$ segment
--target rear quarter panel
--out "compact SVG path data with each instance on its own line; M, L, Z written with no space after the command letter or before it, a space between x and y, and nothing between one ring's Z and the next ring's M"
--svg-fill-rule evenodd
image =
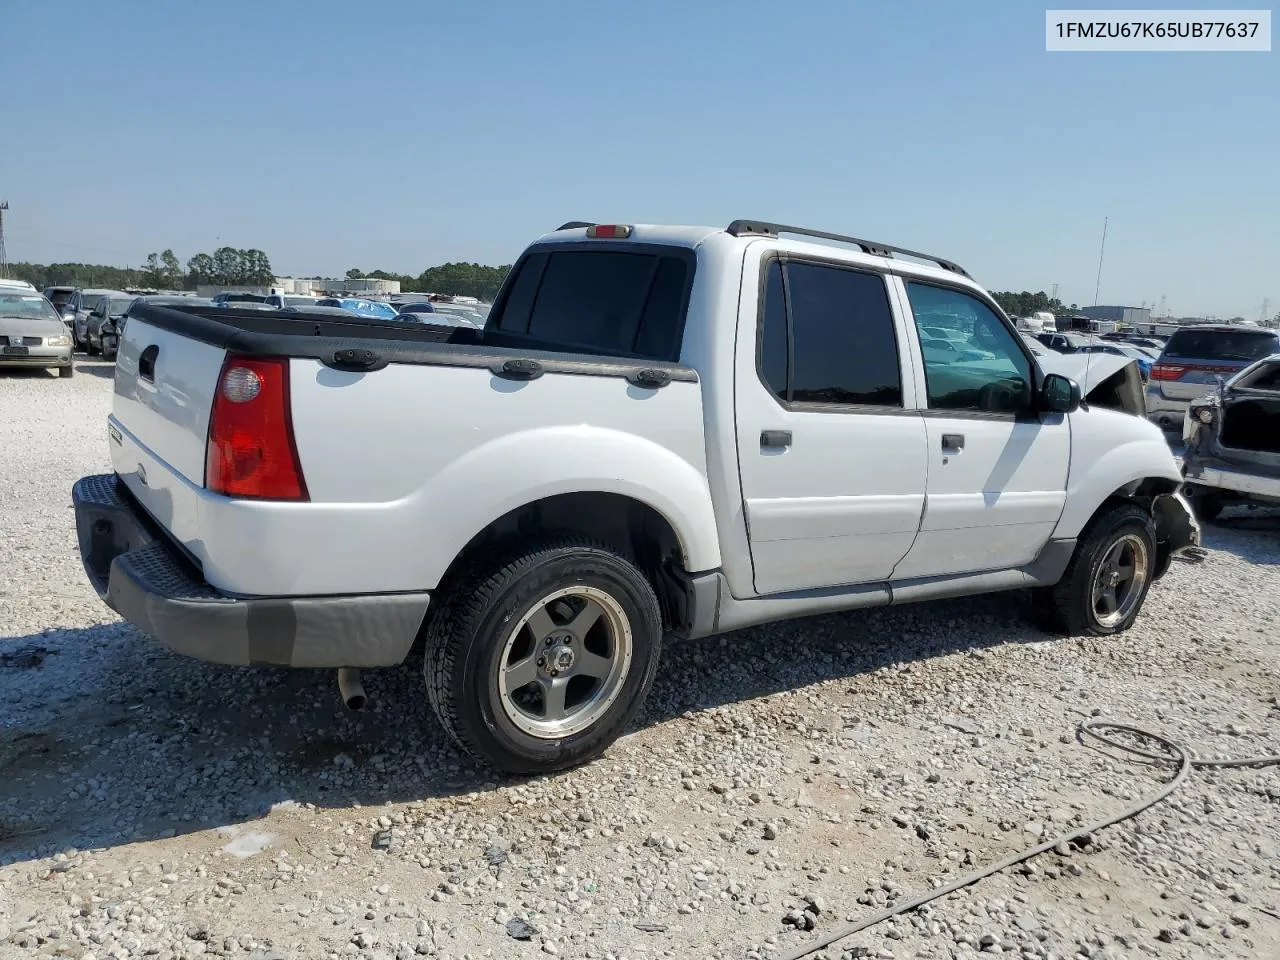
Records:
M367 593L431 589L464 546L489 523L513 509L548 496L579 491L612 492L634 497L661 512L677 531L689 570L719 567L720 555L706 474L700 383L674 382L661 389L643 389L617 377L551 374L523 383L498 378L486 369L395 364L373 373L340 372L311 359L291 361L292 413L300 459L311 498L309 503L234 502L199 491L198 551L209 582L229 592L258 595Z

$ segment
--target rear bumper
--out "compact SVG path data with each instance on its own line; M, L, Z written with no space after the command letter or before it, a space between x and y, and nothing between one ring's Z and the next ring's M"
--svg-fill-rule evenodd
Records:
M80 552L88 578L105 603L132 624L175 652L213 663L305 667L386 667L403 662L412 646L430 601L427 592L390 594L313 597L236 597L220 592L205 582L196 566L177 550L139 507L114 474L81 477L72 490Z
M1159 383L1148 381L1145 392L1146 405L1148 418L1166 430L1181 430L1186 411L1192 401L1169 398L1162 393ZM1210 388L1206 388L1205 393L1210 392Z

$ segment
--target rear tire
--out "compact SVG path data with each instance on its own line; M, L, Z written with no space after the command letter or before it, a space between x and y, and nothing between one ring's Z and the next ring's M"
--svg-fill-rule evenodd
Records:
M1152 517L1146 510L1136 504L1121 504L1103 510L1090 523L1081 536L1072 559L1058 584L1036 590L1032 597L1038 622L1046 630L1073 636L1084 635L1105 636L1122 632L1130 628L1140 612L1155 573L1156 543Z
M602 544L578 537L554 537L512 553L483 555L446 584L428 621L423 666L429 700L446 731L461 748L483 762L513 774L543 774L575 766L599 756L621 735L640 708L652 685L660 655L663 619L652 585L628 558Z
M58 374L60 378L69 378L75 375L74 363L58 368Z

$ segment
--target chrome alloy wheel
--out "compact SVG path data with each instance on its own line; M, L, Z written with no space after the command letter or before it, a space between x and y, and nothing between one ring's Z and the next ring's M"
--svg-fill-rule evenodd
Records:
M1135 534L1126 534L1115 541L1104 555L1095 572L1091 592L1094 615L1101 627L1109 628L1125 621L1140 601L1150 565L1146 540Z
M633 649L630 621L618 602L608 593L590 586L576 585L554 591L533 604L508 635L498 661L497 687L505 716L522 732L540 739L559 739L590 727L605 714L621 692L629 673Z

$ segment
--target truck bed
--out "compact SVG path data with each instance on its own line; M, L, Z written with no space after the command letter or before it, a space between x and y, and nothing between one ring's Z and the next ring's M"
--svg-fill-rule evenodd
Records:
M707 489L701 385L693 368L645 359L562 352L517 336L458 328L205 307L181 309L148 305L131 314L121 343L109 433L113 467L128 491L218 591L235 596L312 596L430 590L466 543L498 515L543 498L583 490L635 494L634 477L659 468L672 478L669 498L657 508L716 538ZM307 495L305 501L227 498L206 488L205 475L210 415L225 360L230 355L288 358L289 412Z
M500 376L507 361L534 358L543 373L573 373L650 381L655 378L639 378L641 371L658 371L658 378L696 382L697 376L691 367L634 356L582 352L517 334L444 325L382 321L352 315L349 321L326 313L273 313L201 306L181 307L140 304L130 319L233 353L315 359L335 369L373 371L392 363L487 367ZM504 373L512 379L533 379L518 367Z

